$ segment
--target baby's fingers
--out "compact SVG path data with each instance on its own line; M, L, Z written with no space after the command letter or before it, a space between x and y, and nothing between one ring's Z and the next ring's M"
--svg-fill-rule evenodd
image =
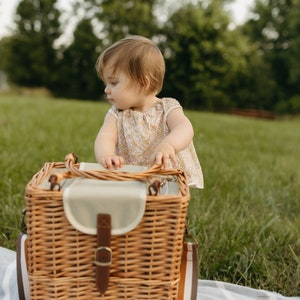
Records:
M122 167L124 162L123 157L117 156L116 156L112 158L112 163L115 168L120 168Z
M177 159L175 154L171 153L166 153L158 152L155 157L155 164L161 164L163 169L171 169L175 167L177 167Z
M102 165L104 167L108 169L119 168L123 166L123 162L124 162L122 157L118 156L111 156L113 157L108 157L102 158L100 162Z
M178 166L178 164L177 159L175 154L170 154L170 157L169 155L172 164L173 166L173 167L177 168Z
M160 164L158 165L162 164L163 160L163 153L162 152L158 152L155 157L155 164Z

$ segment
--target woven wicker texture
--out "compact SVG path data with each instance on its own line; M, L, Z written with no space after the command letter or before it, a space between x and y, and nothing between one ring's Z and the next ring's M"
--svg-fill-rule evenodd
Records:
M149 299L161 300L166 299L176 299L180 272L180 265L186 214L190 196L184 173L179 170L164 171L158 166L137 174L113 171L80 171L72 158L67 157L66 163L46 163L42 169L31 179L26 188L26 212L28 240L27 258L30 287L30 299L34 300L39 299L108 299L132 299L136 300ZM62 201L62 191L53 191L42 189L38 187L53 171L58 170L62 173L66 167L65 177L75 177L79 176L104 180L145 180L154 175L172 175L177 177L179 188L179 195L169 195L147 196L146 210L143 219L135 229L125 235L119 236L112 236L111 245L113 256L110 271L110 285L104 296L100 294L95 285L95 274L94 253L97 245L96 236L84 234L76 230L70 225L65 216Z

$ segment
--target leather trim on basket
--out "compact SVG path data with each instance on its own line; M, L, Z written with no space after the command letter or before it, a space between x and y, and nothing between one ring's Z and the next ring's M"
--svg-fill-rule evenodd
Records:
M110 273L109 275L110 267L112 260L112 252L110 247L111 239L111 216L107 214L97 214L97 247L95 255L96 275L96 285L101 294L105 294L106 290L108 289L109 281Z

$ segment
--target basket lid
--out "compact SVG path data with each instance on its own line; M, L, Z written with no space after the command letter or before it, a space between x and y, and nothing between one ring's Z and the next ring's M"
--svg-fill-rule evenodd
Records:
M97 213L110 214L112 222L112 235L120 235L128 232L135 228L139 223L144 215L146 199L146 184L138 181L105 181L93 179L76 178L63 192L63 204L66 217L73 227L82 232L88 234L97 234Z
M88 234L97 234L97 213L111 214L112 228L111 235L122 235L134 229L139 223L143 217L145 210L147 194L147 187L145 182L139 181L110 181L94 179L78 178L68 180L70 180L63 192L63 204L66 217L73 227L82 232ZM94 166L86 166L80 166L86 169L89 167L93 168Z

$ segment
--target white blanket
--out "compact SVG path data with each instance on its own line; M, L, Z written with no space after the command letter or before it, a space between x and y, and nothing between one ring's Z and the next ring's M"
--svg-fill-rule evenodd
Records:
M277 293L269 292L271 291L258 290L237 285L217 281L199 280L198 283L198 295L197 299L202 300L255 300L253 299L262 300L286 300L284 299L293 300L300 300L300 297L285 297ZM18 295L16 271L16 256L15 252L4 248L0 247L0 300L17 300L19 299Z
M198 280L198 294L197 299L202 300L252 300L256 299L261 300L282 300L287 299L292 300L292 299L296 300L300 300L300 297L285 297L277 293L245 287L233 284L218 281L202 280Z

